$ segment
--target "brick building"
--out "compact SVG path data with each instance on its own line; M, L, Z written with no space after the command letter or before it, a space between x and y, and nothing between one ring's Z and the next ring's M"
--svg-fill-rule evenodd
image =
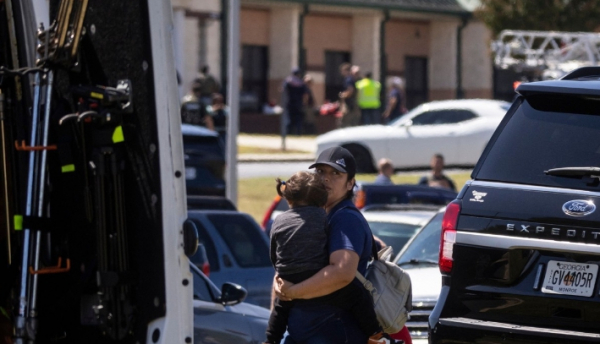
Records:
M241 65L241 96L251 108L255 102L258 109L267 100L279 100L281 83L294 67L299 67L314 78L313 92L318 105L326 99L334 100L342 82L338 69L339 63L347 61L360 66L363 72L372 72L375 79L389 81L389 77L400 76L405 79L408 107L411 108L425 101L458 98L492 98L492 61L490 55L491 32L472 16L472 12L479 4L479 0L242 0L240 16ZM208 65L213 75L220 79L226 76L223 24L227 17L221 15L221 9L229 2L225 0L172 0L174 12L174 32L176 63L182 77L182 93L186 90L201 65Z

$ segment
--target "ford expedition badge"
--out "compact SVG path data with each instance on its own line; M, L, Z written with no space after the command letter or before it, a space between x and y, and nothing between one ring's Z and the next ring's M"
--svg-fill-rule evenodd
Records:
M592 201L584 200L572 200L565 203L562 207L563 212L569 216L580 217L588 215L592 213L596 210L596 207Z

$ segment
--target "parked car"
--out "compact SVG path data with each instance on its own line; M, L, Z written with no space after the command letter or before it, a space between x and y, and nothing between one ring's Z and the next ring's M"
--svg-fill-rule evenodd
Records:
M231 202L228 198L220 196L211 196L191 195L187 195L187 206L188 210L195 209L232 210L237 210L236 206Z
M338 129L317 137L317 155L326 149L335 146L344 146L355 156L358 172L363 173L374 172L376 163L380 158L390 158L396 168L428 167L432 154L439 153L444 155L446 165L467 166L474 166L489 140L510 106L508 102L493 100L472 99L468 100L449 100L424 103L388 125L372 125Z
M194 339L194 344L211 344L215 343L226 344L263 343L266 339L266 330L270 313L268 309L247 303L243 301L247 294L244 288L235 284L225 283L220 290L199 270L191 263L190 268L193 278Z
M406 184L385 185L381 184L357 182L355 190L355 205L360 209L381 205L390 204L413 204L446 205L456 198L457 192L444 188L426 186L422 185Z
M185 169L186 189L187 195L204 195L225 196L225 182L224 177L226 161L225 160L224 145L217 132L213 131L201 126L186 124L182 124L183 145L184 151Z
M262 229L250 215L232 210L188 210L188 217L197 227L200 242L204 247L210 268L210 278L218 285L228 282L238 283L248 291L246 302L269 308L270 304L272 284L275 271L270 260L269 245L269 240ZM200 251L189 259L195 264L202 264L202 257Z
M442 219L446 208L442 208L429 220L427 224L414 235L394 259L393 261L405 270L411 278L412 288L412 299L413 309L410 314L410 317L406 324L411 336L416 344L420 340L427 340L428 336L428 319L438 299L441 288L441 274L438 267L438 261Z
M369 225L373 234L384 242L387 246L391 246L394 252L400 252L405 245L436 213L440 206L432 205L423 205L396 204L392 205L373 206L362 212Z
M442 206L447 204L457 197L457 192L448 189L409 184L384 185L371 183L357 182L355 188L355 195L354 202L358 209L367 209L371 206L377 206L385 204L423 204L438 205ZM263 218L262 227L269 236L271 226L274 219L281 213L289 209L287 202L279 196L276 196Z

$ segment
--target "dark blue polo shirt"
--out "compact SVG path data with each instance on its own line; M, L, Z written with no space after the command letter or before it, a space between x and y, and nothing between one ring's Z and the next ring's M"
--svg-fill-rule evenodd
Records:
M334 207L328 214L328 218L330 226L329 251L330 254L338 250L345 249L356 252L359 256L358 271L365 275L367 264L372 255L372 236L370 228L365 218L350 200L343 200Z

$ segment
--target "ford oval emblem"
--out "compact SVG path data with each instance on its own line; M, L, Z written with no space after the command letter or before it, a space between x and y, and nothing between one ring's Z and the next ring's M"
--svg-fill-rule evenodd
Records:
M569 216L580 217L588 215L592 213L596 210L596 207L592 201L584 200L572 200L565 203L562 207L563 212Z

